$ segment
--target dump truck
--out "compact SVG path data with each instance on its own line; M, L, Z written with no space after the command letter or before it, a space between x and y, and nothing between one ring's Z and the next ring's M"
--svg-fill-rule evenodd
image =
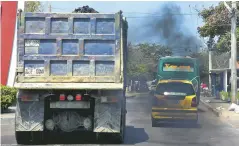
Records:
M17 66L14 87L18 89L17 96L15 124L15 136L18 144L25 144L45 141L51 137L59 139L66 137L72 135L79 139L83 138L77 134L92 135L99 139L107 135L108 139L115 138L116 142L122 143L124 138L126 114L126 100L125 96L126 82L127 40L127 31L128 27L127 22L121 11L114 14L90 13L22 13L24 20L19 20L25 23L18 28L17 57Z

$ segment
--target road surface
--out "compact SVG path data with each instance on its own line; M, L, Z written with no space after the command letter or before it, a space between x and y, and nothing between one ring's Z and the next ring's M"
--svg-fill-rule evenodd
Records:
M200 109L199 116L199 123L197 126L183 125L173 125L171 124L163 125L163 127L151 127L150 109L149 98L145 96L139 96L141 97L129 98L127 100L127 123L125 141L122 145L151 146L218 146L239 145L239 130L233 129L230 125L223 121L221 121L210 111L206 107L201 104L199 108ZM16 145L14 134L14 117L9 116L3 119L2 118L1 129L1 141L2 145ZM99 144L89 144L89 146L97 145ZM86 145L85 143L80 145Z

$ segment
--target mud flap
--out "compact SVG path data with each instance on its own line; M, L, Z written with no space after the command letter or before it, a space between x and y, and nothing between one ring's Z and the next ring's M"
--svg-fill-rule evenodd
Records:
M121 127L121 114L122 106L121 102L107 103L103 103L101 102L101 98L96 98L95 100L95 104L94 121L94 132L103 133L120 133Z
M42 101L20 101L20 98L17 98L16 116L15 119L15 130L18 131L43 131L44 111L44 100Z

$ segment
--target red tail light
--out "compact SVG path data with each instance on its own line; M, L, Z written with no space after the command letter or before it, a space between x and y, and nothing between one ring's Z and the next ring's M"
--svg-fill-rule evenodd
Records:
M66 98L64 94L61 94L59 98L59 100L63 101L63 100L67 99Z
M82 96L79 94L76 95L76 100L79 100L77 101L82 100Z
M114 98L111 98L111 102L118 102L118 99L116 97L112 97Z
M29 97L26 95L25 95L21 97L21 101L29 101Z
M197 107L197 100L195 96L192 100L191 105L191 107Z

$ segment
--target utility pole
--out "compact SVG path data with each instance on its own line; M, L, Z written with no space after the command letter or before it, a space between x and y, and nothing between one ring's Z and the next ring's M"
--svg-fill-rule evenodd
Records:
M230 12L231 20L231 97L232 95L231 100L232 103L236 103L237 91L237 51L236 34L236 20L237 22L236 13L236 1L232 1L232 8L229 7L225 1L224 4L229 11Z
M51 11L51 4L49 2L48 7L50 13Z
M213 39L214 38L210 37L208 43L209 57L209 90L212 91L212 85L210 72L212 69L212 49Z
M209 90L212 91L211 87L212 89L212 86L211 77L210 72L212 69L212 51L210 47L209 50L210 48L209 53Z

